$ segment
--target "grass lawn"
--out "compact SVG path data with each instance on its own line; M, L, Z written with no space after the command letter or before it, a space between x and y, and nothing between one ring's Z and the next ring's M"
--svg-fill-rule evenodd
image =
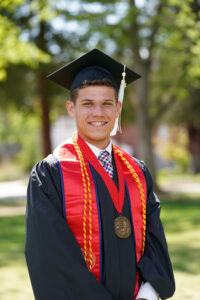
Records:
M200 209L200 199L192 200L186 200L166 201L165 198L162 202L162 218L166 233L172 261L174 267L177 289L176 293L172 299L177 300L187 300L185 299L195 300L200 299L200 229L200 219L199 215ZM30 300L34 300L23 253L24 245L25 220L24 216L11 216L9 217L0 217L0 300L19 300L23 299Z
M200 200L171 201L162 203L162 210L161 215L167 238L171 258L175 274L176 285L177 291L172 299L176 300L185 299L196 300L200 299L200 228L200 218L199 214L200 210Z
M26 268L24 256L23 252L24 250L25 219L24 216L13 216L9 217L0 217L0 276L0 300L20 300L24 299L29 300L33 300L34 298L32 292L28 273Z

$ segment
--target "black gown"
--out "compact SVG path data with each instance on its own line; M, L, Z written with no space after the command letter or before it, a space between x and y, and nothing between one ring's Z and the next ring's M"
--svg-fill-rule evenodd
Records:
M145 176L147 184L147 217L146 244L144 254L137 266L136 260L135 243L133 234L130 238L124 239L120 239L116 237L114 230L113 221L117 214L111 198L107 189L101 177L92 166L92 172L95 178L100 205L103 255L103 259L102 282L98 282L93 274L88 270L79 246L63 215L62 206L62 195L60 178L58 166L56 160L53 155L49 155L46 159L38 163L33 169L30 178L28 189L28 197L26 215L26 231L25 254L31 281L36 300L81 300L132 300L135 287L136 275L137 270L139 270L141 279L150 283L163 299L173 296L175 288L174 278L164 233L160 219L160 203L153 193L153 185L150 173L144 164L139 162ZM127 189L126 189L123 210L123 214L130 219L130 212ZM113 180L118 187L117 173L114 162L114 173Z

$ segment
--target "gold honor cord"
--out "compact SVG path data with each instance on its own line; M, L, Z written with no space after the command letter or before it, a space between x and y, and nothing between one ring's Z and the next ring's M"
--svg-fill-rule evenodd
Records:
M135 180L136 182L140 193L142 206L142 210L143 228L143 235L142 250L142 254L143 256L145 246L145 242L146 226L146 203L145 199L144 192L142 185L138 176L134 169L133 169L131 165L126 158L125 158L120 150L116 149L116 148L113 144L113 148L114 150L118 155L124 163Z
M72 140L79 159L83 185L84 191L84 202L83 223L83 242L84 246L83 253L86 263L87 263L89 259L88 267L90 272L93 266L93 262L92 241L92 200L90 186L90 181L86 167L85 161L83 157L83 155L77 143L76 138L76 134L74 134ZM89 243L89 252L88 254L87 247L87 231L86 227L87 217L87 207L89 207L88 215L89 215L88 219L89 223L89 240L88 245ZM89 253L89 258L87 257L88 255Z
M74 133L72 140L79 159L83 185L84 189L84 202L83 225L83 239L84 247L83 252L86 263L87 263L89 259L88 267L90 271L91 270L93 266L93 262L92 241L92 200L90 186L90 181L86 167L85 161L82 153L78 145L76 138L76 133ZM140 193L142 206L142 216L143 228L142 232L143 236L142 247L142 254L143 256L145 245L146 223L146 204L143 187L139 178L137 174L128 161L123 155L124 154L113 145L113 148L127 168L136 182ZM89 225L89 252L88 254L87 247L87 232L86 228L87 214L87 207L89 207L88 217ZM87 257L89 253L89 258L87 258Z

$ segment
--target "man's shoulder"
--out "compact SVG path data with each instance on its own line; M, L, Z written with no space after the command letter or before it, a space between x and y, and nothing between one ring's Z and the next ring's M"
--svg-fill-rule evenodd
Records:
M133 156L130 157L138 164L141 169L145 172L147 169L146 165L144 161L137 158Z
M50 173L56 170L57 170L57 161L54 155L53 154L49 154L48 156L36 163L32 169L32 173L36 172L42 175L43 174L49 172L47 173L51 172Z
M48 166L52 166L56 164L57 162L57 161L53 153L51 154L50 154L47 156L42 160L40 161L43 162L45 164L50 165Z
M132 160L138 164L141 169L145 172L147 170L146 163L145 165L144 161L141 160L132 155L131 155L121 148L115 145L113 145L116 149L120 150L123 154L124 155L131 160Z

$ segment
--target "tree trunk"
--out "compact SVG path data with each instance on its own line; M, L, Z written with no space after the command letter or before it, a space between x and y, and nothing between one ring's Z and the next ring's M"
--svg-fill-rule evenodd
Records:
M50 124L49 113L50 109L49 104L46 93L45 86L46 81L45 76L42 72L39 77L39 82L40 92L39 96L40 96L41 109L41 113L42 137L41 135L42 140L42 144L43 156L45 157L50 154L52 149L51 148L50 128Z
M192 168L194 173L200 173L200 128L195 128L195 127L191 125L192 126L188 126L189 147L190 152L192 156Z
M138 101L136 111L136 118L138 133L138 142L137 140L138 148L138 152L137 154L140 160L141 158L146 163L151 173L154 180L156 179L155 164L154 165L153 148L151 138L152 134L151 129L151 124L149 112L149 93L148 89L149 85L149 65L141 61L135 63L137 70L143 77L136 82L136 95Z
M151 138L151 126L152 126L150 117L149 112L149 77L150 69L152 61L152 51L155 35L160 25L155 22L151 29L152 29L151 36L149 40L150 45L149 48L149 58L145 60L140 55L141 43L140 30L140 26L138 23L139 13L136 5L135 0L129 0L130 8L132 8L132 20L130 26L130 34L132 37L131 43L131 47L133 52L134 64L133 64L139 74L142 75L142 78L136 81L136 97L138 101L136 111L136 120L138 133L137 148L137 156L144 161L147 165L155 182L156 182L156 176L154 160L153 155L153 148ZM160 10L162 5L158 5L158 10Z

